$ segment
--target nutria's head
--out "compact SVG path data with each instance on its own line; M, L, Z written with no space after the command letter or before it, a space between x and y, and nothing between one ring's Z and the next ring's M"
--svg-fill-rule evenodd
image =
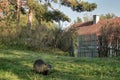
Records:
M41 73L44 75L48 75L50 73L52 66L48 64L44 64L45 66L45 70Z
M52 68L53 67L49 64L47 64L47 69L49 72Z

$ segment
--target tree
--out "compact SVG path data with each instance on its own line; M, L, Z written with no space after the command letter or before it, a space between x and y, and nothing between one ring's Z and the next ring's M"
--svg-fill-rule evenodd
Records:
M17 19L18 25L20 20L20 16L21 4L21 0L17 0Z
M60 4L71 8L73 11L82 12L87 11L91 11L95 9L96 7L97 9L97 5L94 3L90 3L79 0L51 0L55 2L60 2Z
M37 0L38 1L41 3L38 5L42 7L35 6L37 3L36 4L34 0L30 1L32 0L27 0L28 5L31 11L31 9L33 9L36 17L39 21L40 23L42 19L43 20L47 19L47 21L50 20L50 21L54 20L59 22L59 20L65 21L67 21L65 20L70 21L67 16L66 16L61 12L58 10L56 10L52 7L51 2L60 3L62 5L69 7L74 11L81 12L87 11L91 11L95 9L97 6L95 3L82 2L84 1L81 2L81 0ZM47 7L49 7L53 9L53 11L46 11L42 9L44 9L48 10ZM42 3L44 3L45 6L42 5ZM43 2L41 1L45 1ZM45 16L42 16L43 15Z
M0 18L5 18L10 15L9 9L10 11L9 6L10 8L8 0L3 0L5 1L0 1L0 11L1 13Z
M77 18L77 22L82 22L82 19L78 17Z
M79 17L78 16L76 21L73 22L77 23L75 22L80 23L82 22L82 19Z
M100 15L100 18L101 20L105 19L109 19L117 17L114 13L108 13L104 15L102 15L104 14Z
M32 22L32 18L33 14L32 16L33 12L35 16L40 23L41 21L46 19L52 21L52 20L59 21L57 20L67 21L71 21L67 19L69 18L68 17L58 10L56 10L52 7L51 2L57 3L61 3L59 4L69 7L74 11L78 12L91 11L92 11L98 6L94 3L90 3L79 0L9 0L9 1L12 5L18 7L16 8L17 14L17 20L19 23L20 11L22 6L21 4L26 1L26 5L29 7L28 18L28 22L30 26ZM53 9L54 10L49 12L47 8L49 7ZM48 16L50 16L52 16L48 18L47 19L48 15L48 14L51 14ZM45 14L47 14L47 15L47 17L46 16L42 16ZM35 2L38 1L39 1L39 3ZM43 3L42 1L44 1L44 5ZM55 15L58 14L60 15Z
M9 26L17 26L15 25L20 24L19 27L21 27L21 31L20 35L17 35L17 37L21 37L19 39L15 37L14 39L18 39L15 42L15 44L23 44L24 46L28 45L26 46L39 49L42 44L43 44L42 48L45 44L46 45L51 47L53 45L58 47L55 48L58 48L62 50L67 51L68 49L72 50L69 52L73 52L73 42L72 42L74 38L71 36L73 36L71 32L72 31L69 31L67 32L61 29L60 31L59 28L57 32L55 29L55 36L54 34L53 36L54 32L50 34L51 31L42 23L50 23L54 24L54 22L58 22L58 23L62 21L62 22L66 21L70 22L70 18L62 12L59 10L54 8L51 3L55 2L54 3L62 5L70 8L74 11L79 12L92 11L98 6L94 3L91 3L85 2L78 0L7 0L9 3L7 7L9 9L7 10L3 8L7 13L10 13L9 16L7 14L6 17L11 17L10 21L12 21L14 19L13 23L9 22L9 24L14 24L12 25L6 25ZM25 20L25 24L26 22L27 26L23 25L25 26L22 27L21 26L21 22ZM16 15L13 19L13 14ZM47 9L49 8L53 9L51 10ZM21 18L24 16L25 18ZM64 49L63 47L62 45L64 45ZM4 0L2 1L6 2ZM27 6L27 11L26 9ZM80 20L79 18L78 20ZM54 26L56 26L55 24ZM9 28L11 27L7 27ZM15 32L17 32L16 30ZM12 41L14 40L10 40ZM47 40L47 44L46 42ZM11 43L13 42L9 42ZM36 2L37 1L39 2ZM10 6L12 7L9 7ZM16 23L17 22L19 23ZM11 32L11 29L10 30ZM53 37L50 37L51 36Z
M100 31L101 32L101 36L98 36L101 38L99 42L100 46L99 51L99 56L102 57L116 56L120 56L119 51L120 37L120 25L118 24L111 23L113 24L108 23L104 25L103 26Z
M92 17L87 14L85 14L83 18L84 22L92 21L94 19Z

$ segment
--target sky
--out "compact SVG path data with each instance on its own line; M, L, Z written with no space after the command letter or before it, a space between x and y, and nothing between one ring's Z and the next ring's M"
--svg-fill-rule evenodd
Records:
M85 12L79 13L77 12L73 12L70 8L66 7L56 4L53 3L53 6L56 8L61 10L64 14L68 15L69 18L71 18L71 23L64 22L64 24L63 22L64 27L69 25L74 22L75 19L76 21L77 17L83 18L83 16L87 14L89 16L98 15L110 13L114 13L115 15L120 17L120 0L83 0L86 1L93 3L96 3L97 5L97 7L94 11L90 12Z

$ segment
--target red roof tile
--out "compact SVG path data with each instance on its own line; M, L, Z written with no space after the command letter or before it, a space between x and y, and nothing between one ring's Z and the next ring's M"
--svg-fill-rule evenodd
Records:
M116 18L114 18L106 20L100 20L97 24L93 24L93 21L91 21L83 23L78 23L73 25L74 28L77 28L77 31L79 35L83 35L92 34L100 34L101 27L105 27L103 26L107 27L112 26L116 26L120 25L120 17Z

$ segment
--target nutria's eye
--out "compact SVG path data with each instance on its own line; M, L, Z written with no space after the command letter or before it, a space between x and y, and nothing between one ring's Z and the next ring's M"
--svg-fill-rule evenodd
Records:
M47 65L46 63L45 65Z

